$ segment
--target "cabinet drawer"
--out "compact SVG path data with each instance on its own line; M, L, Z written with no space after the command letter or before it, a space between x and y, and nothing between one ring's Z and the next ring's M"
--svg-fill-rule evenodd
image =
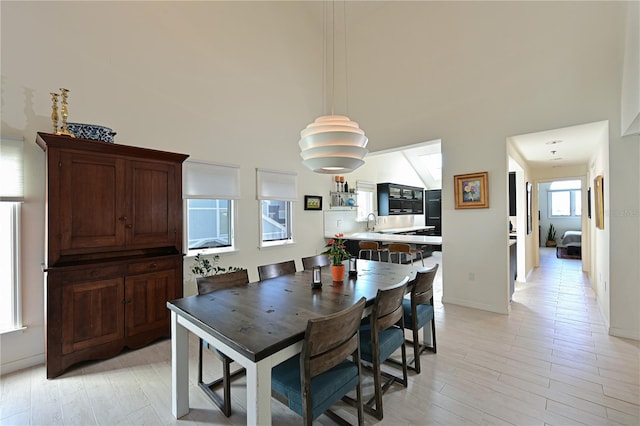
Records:
M97 265L90 268L62 272L63 282L69 282L92 281L98 279L111 278L119 276L124 274L124 265L119 265L99 266Z
M128 274L132 274L143 273L151 272L159 270L171 269L175 267L175 259L153 259L144 261L132 263L128 264L127 271Z

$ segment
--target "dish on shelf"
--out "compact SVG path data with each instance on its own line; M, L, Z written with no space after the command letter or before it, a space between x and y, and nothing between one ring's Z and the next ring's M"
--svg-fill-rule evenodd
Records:
M116 132L109 128L104 126L91 124L79 123L67 123L67 128L75 137L113 143Z

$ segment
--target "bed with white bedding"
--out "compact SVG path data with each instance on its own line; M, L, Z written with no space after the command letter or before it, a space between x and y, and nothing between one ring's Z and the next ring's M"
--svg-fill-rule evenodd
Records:
M581 231L576 231L570 230L563 233L560 244L557 246L557 250L556 254L558 257L581 258Z

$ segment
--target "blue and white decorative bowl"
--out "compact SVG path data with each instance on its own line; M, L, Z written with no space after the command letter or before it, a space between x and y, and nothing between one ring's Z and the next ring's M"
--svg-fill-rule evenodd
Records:
M78 123L67 123L67 128L75 137L80 138L89 139L113 143L116 133L110 128L103 126L90 124Z

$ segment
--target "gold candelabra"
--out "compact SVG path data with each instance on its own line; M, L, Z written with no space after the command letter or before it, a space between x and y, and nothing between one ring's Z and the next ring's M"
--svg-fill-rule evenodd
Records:
M55 135L58 131L58 98L59 94L51 92L50 94L52 97L52 110L51 117L53 124L53 132Z
M62 99L61 103L61 107L62 125L60 130L55 133L61 135L65 135L75 137L67 128L68 108L68 102L67 102L69 90L65 88L60 88ZM57 102L53 105L56 109L55 114L57 118ZM57 128L57 119L54 123ZM52 113L52 119L54 114Z

